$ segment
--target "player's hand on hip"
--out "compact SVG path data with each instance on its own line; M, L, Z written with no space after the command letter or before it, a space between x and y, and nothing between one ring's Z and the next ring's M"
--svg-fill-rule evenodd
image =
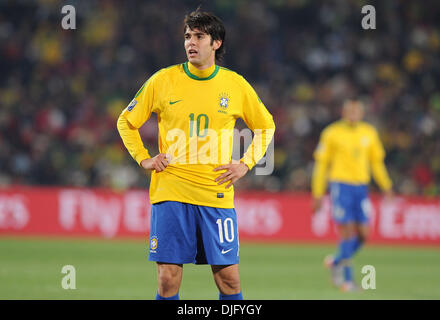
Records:
M229 181L229 184L225 186L227 188L231 187L236 181L242 177L249 171L249 167L244 163L243 162L239 162L235 163L231 162L231 163L217 167L213 170L216 171L225 170L227 171L223 173L214 180L219 183L217 184L219 185L223 184Z
M161 153L152 158L142 160L140 164L143 168L151 170L155 170L156 172L160 172L164 170L169 164L171 158L168 154Z

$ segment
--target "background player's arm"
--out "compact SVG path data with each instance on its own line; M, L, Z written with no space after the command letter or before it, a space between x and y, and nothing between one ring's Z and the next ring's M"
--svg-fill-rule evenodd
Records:
M311 188L312 186L313 204L313 211L315 212L319 210L322 205L322 199L326 191L327 183L327 171L330 160L331 154L331 146L329 130L325 129L321 135L320 140L316 149L314 153L315 163L312 176L312 181Z
M375 181L381 189L381 190L387 194L392 194L392 183L384 163L385 155L385 151L376 130L374 130L373 135L373 139L370 150L369 154L369 158L371 169L372 175Z

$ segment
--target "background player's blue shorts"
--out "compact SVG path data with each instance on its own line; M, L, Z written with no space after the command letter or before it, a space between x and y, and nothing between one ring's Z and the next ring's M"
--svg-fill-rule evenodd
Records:
M371 210L371 204L368 195L368 185L355 185L333 182L330 185L330 193L332 212L333 219L339 224L345 224L353 222L355 223L362 224L368 223Z
M151 214L149 255L148 259L152 261L181 264L189 263L219 265L237 264L239 260L239 245L237 221L235 209L227 209L195 205L171 201L166 201L152 205Z

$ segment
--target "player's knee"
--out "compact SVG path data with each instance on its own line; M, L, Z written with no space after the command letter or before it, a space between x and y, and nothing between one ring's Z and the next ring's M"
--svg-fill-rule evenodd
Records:
M366 242L368 237L368 231L366 230L360 229L357 233L358 241L362 244Z
M178 286L180 282L180 278L179 277L180 273L172 268L161 268L158 275L158 279L159 285L162 289L166 290L170 290L175 288L178 287Z
M341 239L346 240L350 239L352 237L356 234L356 231L353 225L354 224L349 223L347 224L343 224L339 225L339 234Z
M161 272L159 276L159 282L165 286L171 286L175 283L176 283L178 279L177 276L172 273L168 272Z
M364 244L367 240L367 236L363 234L358 234L358 242L359 240L360 244Z

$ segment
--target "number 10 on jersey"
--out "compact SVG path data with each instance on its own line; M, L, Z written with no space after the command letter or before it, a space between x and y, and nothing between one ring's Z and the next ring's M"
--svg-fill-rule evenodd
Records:
M195 116L192 112L189 116L190 122L189 133L189 137L193 137L194 126L194 122L196 122L196 135L201 138L204 138L207 134L208 133L209 119L207 115L205 114L199 114L195 121ZM203 120L203 129L201 132L201 126Z
M223 224L221 219L216 219L216 223L218 226L219 237L220 243L224 243L224 239L228 242L233 242L234 238L234 227L232 218L226 218L223 222Z

